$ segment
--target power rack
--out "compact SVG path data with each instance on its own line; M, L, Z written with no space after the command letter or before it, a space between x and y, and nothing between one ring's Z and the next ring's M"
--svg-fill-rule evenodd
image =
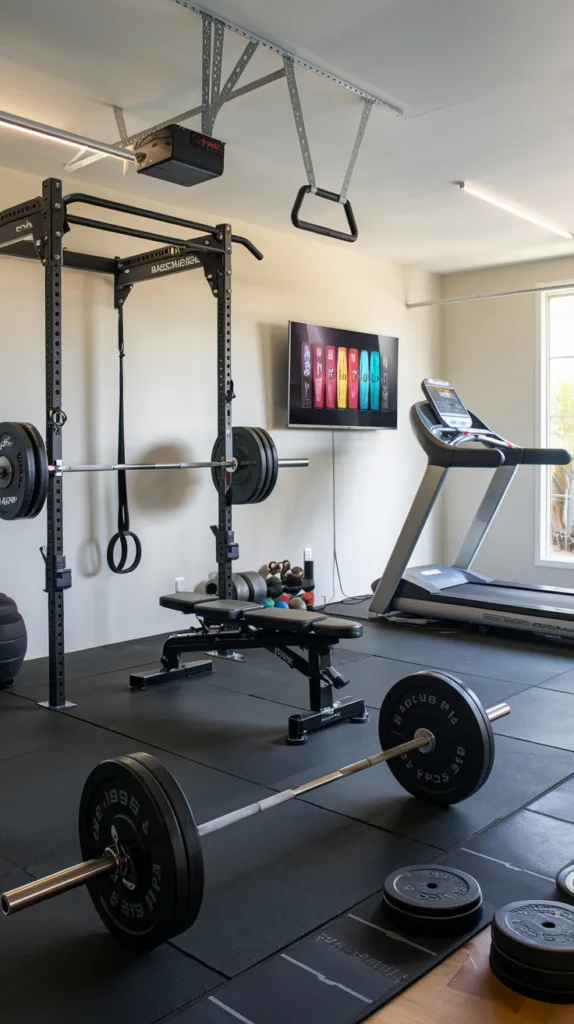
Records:
M0 212L0 253L41 260L45 274L45 402L47 459L51 466L63 462L63 431L66 421L62 398L62 268L70 268L111 275L114 280L114 308L121 310L135 283L201 267L217 304L217 435L226 463L233 460L231 344L232 243L245 246L258 261L264 256L246 237L233 235L229 224L212 226L81 193L62 196L62 181L50 177L43 182L42 195ZM44 706L54 709L66 706L64 619L64 591L72 587L72 574L64 553L63 510L63 476L55 474L49 476L47 500L47 541L44 555L49 627L49 697ZM153 242L162 246L135 256L111 259L64 249L64 238L74 224ZM218 473L218 522L212 528L216 542L219 594L223 598L232 599L232 561L239 557L232 526L231 472ZM79 203L202 233L187 240L72 214L69 209Z

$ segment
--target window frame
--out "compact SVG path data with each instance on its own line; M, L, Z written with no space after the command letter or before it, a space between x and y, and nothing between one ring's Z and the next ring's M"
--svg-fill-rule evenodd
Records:
M548 439L550 397L549 393L550 383L550 331L549 327L550 299L557 294L564 296L574 296L574 286L569 287L571 280L557 281L546 285L547 290L541 292L536 303L536 329L537 345L536 374L536 428L537 444L541 447L548 447ZM550 477L547 467L540 466L536 468L535 543L535 566L574 570L574 554L569 557L562 553L554 557L548 554L549 541L550 499L549 481ZM558 293L552 290L558 286L562 290Z

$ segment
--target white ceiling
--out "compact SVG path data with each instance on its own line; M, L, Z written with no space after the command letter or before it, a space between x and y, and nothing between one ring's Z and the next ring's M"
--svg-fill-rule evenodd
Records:
M452 183L463 178L574 232L574 194L571 169L574 164L574 4L567 0L356 0L206 0L210 9L352 80L405 110L400 120L374 107L350 191L360 230L358 248L391 259L439 271L572 253L574 245L462 194ZM129 132L137 131L201 102L201 18L170 0L0 0L0 106L11 112L109 142L118 140L111 106L123 106ZM79 180L131 191L147 202L160 199L187 205L216 219L240 220L290 230L289 213L296 191L305 178L284 80L225 105L218 118L214 134L227 142L225 177L187 191L130 173L123 179L120 163L107 159L80 172ZM361 112L361 100L338 86L301 70L298 79L319 186L339 189ZM73 151L0 128L0 163L43 176L59 173ZM280 57L260 47L240 84L280 68ZM246 40L225 32L224 77L242 51ZM334 212L310 198L309 216Z

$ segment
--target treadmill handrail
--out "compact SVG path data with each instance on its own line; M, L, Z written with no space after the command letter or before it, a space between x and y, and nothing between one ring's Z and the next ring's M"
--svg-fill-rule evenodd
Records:
M440 424L431 421L429 414L433 415L432 407L426 402L420 402L412 406L410 412L411 424L419 442L427 454L431 465L459 467L496 467L503 464L513 466L524 464L531 465L568 465L572 460L572 454L563 448L523 448L510 442L492 430L471 412L473 425L469 432L452 430L448 441L443 441L434 431L439 427L440 433L449 432L447 428L440 428ZM470 449L463 447L472 442L484 445L483 449ZM501 460L493 460L491 456L499 452L502 456ZM448 451L454 456L449 459Z
M417 403L410 409L410 418L412 427L429 459L429 465L444 467L472 467L497 468L505 463L505 455L500 448L469 449L455 446L456 440L461 437L458 433L453 436L453 444L446 443L432 433L427 427L421 414L427 403ZM471 434L467 441L476 440Z

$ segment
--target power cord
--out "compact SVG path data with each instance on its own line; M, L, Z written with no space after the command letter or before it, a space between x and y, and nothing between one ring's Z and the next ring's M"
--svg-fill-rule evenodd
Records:
M323 608L334 602L351 605L359 604L371 597L371 594L357 595L348 595L343 586L339 562L337 547L336 506L336 464L335 431L331 430L332 452L332 532L333 538L332 561L332 594L322 607ZM343 596L343 600L337 600L336 588L336 579L337 579L340 592Z

